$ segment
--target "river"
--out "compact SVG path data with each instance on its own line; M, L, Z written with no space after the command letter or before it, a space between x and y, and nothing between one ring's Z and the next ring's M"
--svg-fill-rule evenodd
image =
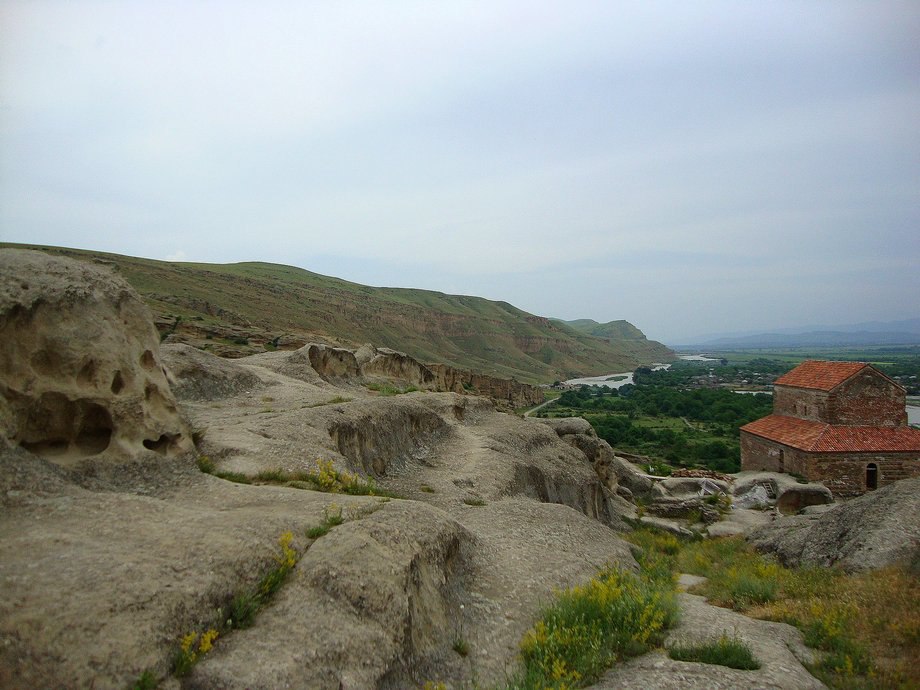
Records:
M628 384L634 384L633 372L623 372L591 377L578 378L565 381L564 383L570 385L604 386L617 389ZM679 359L687 361L720 361L701 354L694 355L678 355ZM653 371L664 370L670 369L670 364L656 363L649 365ZM616 380L610 381L611 378Z

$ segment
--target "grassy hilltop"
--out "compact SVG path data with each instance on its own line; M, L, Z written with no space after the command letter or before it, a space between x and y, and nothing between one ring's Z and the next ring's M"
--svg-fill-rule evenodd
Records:
M0 243L4 247L30 248L80 259L111 262L152 308L162 333L174 332L193 344L224 354L246 354L289 343L319 341L352 346L368 342L406 352L424 362L443 364L530 382L548 382L580 375L595 375L631 369L640 364L674 358L672 352L662 344L649 340L628 322L611 322L609 332L600 330L601 338L561 322L530 314L507 303L424 290L370 287L288 266L263 263L212 264L158 261L84 250Z

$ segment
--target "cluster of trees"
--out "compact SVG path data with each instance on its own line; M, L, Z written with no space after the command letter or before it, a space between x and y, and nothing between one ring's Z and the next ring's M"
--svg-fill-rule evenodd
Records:
M740 468L740 450L738 440L726 437L717 439L707 432L688 428L678 430L667 428L655 428L640 424L625 414L585 415L599 436L615 447L663 459L674 466L688 466L701 465L722 472L737 472Z
M609 412L630 415L681 417L696 421L725 425L735 430L742 425L768 414L772 408L772 397L767 395L741 395L725 389L708 389L682 390L662 385L648 385L640 379L637 385L623 386L619 391L596 387L583 387L577 390L567 391L559 398L559 405L586 412Z
M618 390L600 386L584 387L563 393L557 404L587 418L600 437L613 446L664 459L673 465L684 466L702 465L722 472L736 472L740 467L739 427L772 412L772 395L741 395L725 389L682 389L676 386L687 381L683 372L654 372L640 369L634 377L636 384L623 386ZM681 420L681 424L662 427L648 423L650 419L670 418Z

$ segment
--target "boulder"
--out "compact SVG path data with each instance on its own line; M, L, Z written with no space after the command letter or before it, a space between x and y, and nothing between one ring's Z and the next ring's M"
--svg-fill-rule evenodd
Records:
M610 470L617 478L618 484L629 489L632 494L646 500L658 498L667 495L666 491L659 484L645 476L637 467L627 460L617 455L613 455L610 462Z
M644 516L639 519L641 525L655 529L665 531L680 537L693 537L693 531L671 520L662 518L654 517Z
M837 565L850 572L874 569L901 562L909 562L920 558L920 477L898 481L888 486L849 501L823 513L784 517L760 528L751 533L749 540L760 551L774 554L787 566L809 565L828 566Z
M822 484L810 483L811 484L780 485L776 501L776 509L785 514L795 514L805 507L830 504L835 502L830 490Z
M125 459L147 451L174 456L193 450L189 428L179 414L159 353L159 340L150 312L134 290L108 267L27 250L5 249L0 250L0 405L0 431L7 441L60 464L72 465L88 458Z

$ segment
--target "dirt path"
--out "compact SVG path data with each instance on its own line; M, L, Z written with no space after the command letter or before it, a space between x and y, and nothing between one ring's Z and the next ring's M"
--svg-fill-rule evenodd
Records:
M556 402L557 402L558 398L554 398L546 401L524 412L522 416L529 417L534 413Z
M762 665L758 671L745 671L709 664L676 661L669 658L665 651L656 651L631 660L611 670L592 688L596 690L634 689L639 690L730 690L745 689L808 690L826 687L806 670L802 662L811 662L812 652L804 645L800 632L790 625L753 619L733 611L711 605L702 597L682 591L678 595L681 608L681 618L677 627L668 635L665 645L692 644L720 637L722 633L738 638L748 644ZM690 575L681 575L679 589L685 589L704 579Z

